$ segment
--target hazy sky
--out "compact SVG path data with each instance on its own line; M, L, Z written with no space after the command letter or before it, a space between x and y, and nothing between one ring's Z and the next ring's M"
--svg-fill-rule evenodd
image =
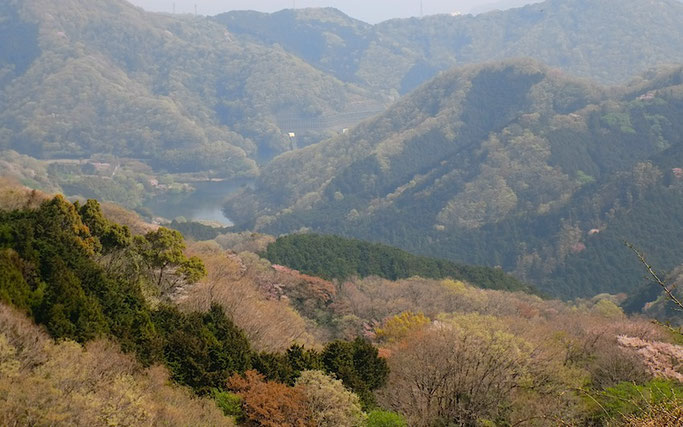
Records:
M241 10L250 9L271 12L295 6L299 8L306 7L334 7L353 17L367 22L374 23L393 18L420 16L420 0L128 0L132 3L151 11L159 11L172 12L174 5L177 13L194 13L194 8L196 3L199 14L208 15L213 15L232 10ZM482 6L497 5L502 8L536 2L541 0L422 0L422 7L425 15L458 12L467 13L474 9L480 11Z

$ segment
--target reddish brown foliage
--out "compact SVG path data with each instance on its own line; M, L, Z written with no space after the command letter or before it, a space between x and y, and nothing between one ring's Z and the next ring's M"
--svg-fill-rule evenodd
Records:
M292 387L276 382L266 382L263 376L255 371L247 371L243 377L235 374L228 381L228 387L243 399L243 409L250 424L271 427L303 427L315 425L311 412L307 405L305 394L300 387Z
M308 275L287 267L279 265L273 265L272 267L277 273L276 278L284 285L286 294L292 293L297 294L303 294L294 296L304 296L310 299L314 299L324 303L328 303L332 301L336 295L336 290L334 285L330 282L321 278Z

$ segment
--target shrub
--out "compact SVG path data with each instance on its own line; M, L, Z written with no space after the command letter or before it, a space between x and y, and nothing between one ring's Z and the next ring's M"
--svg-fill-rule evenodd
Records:
M320 371L303 371L295 385L301 386L318 427L352 427L361 425L364 419L358 396L346 389L340 381L333 378Z
M270 427L299 427L314 426L312 415L306 403L306 397L301 387L292 387L276 382L267 382L262 375L254 371L247 371L244 376L235 374L228 380L228 388L241 397L243 401L242 407L248 422L256 425Z
M221 409L226 416L231 416L235 417L236 421L240 422L244 421L245 415L242 409L243 400L239 396L233 393L214 389L212 393L217 406Z
M366 427L407 427L408 425L406 421L403 416L394 412L379 410L372 410L368 415L366 423Z

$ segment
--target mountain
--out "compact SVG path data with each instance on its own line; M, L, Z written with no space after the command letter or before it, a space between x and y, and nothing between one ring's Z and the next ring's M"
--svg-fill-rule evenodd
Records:
M526 5L535 3L539 3L541 1L521 0L499 0L477 6L469 10L469 13L475 15L492 11L499 10L504 10L526 6Z
M297 146L319 141L356 122L359 110L382 110L383 100L356 86L345 83L325 74L279 48L240 42L222 26L204 18L147 13L122 0L70 0L57 3L45 0L10 0L0 4L0 34L7 42L0 49L0 100L0 149L11 149L39 158L80 158L103 153L145 160L152 166L175 172L187 172L213 170L226 177L258 174L256 163ZM303 127L298 122L313 123Z
M391 20L372 26L352 19L333 9L284 10L276 13L234 12L219 15L214 18L239 37L268 46L275 44L342 80L389 93L407 93L439 72L455 66L507 58L529 57L579 76L588 77L607 84L621 83L656 65L683 62L683 51L679 48L683 42L683 4L676 0L657 0L645 2L638 0L548 0L519 8L476 15L440 15L417 18Z
M608 89L566 76L533 61L518 60L459 68L443 74L398 102L385 113L331 140L279 156L263 169L255 190L244 190L225 205L228 216L244 226L279 234L303 229L389 243L415 252L467 263L501 266L549 293L566 297L586 296L602 292L625 292L639 285L642 274L637 263L621 245L625 239L643 248L666 269L680 263L683 182L676 168L683 166L683 127L679 119L683 111L683 68L677 67L643 76L640 82L618 89Z
M568 297L603 291L626 291L635 286L632 268L606 257L622 258L617 241L630 238L661 259L664 269L681 263L669 246L648 243L678 235L676 177L671 171L680 167L680 68L644 74L627 87L603 88L527 60L464 67L443 73L375 118L387 102L451 65L512 56L534 56L555 67L613 82L664 61L681 61L682 6L679 1L549 1L516 9L473 16L435 16L422 19L394 20L373 26L354 20L333 9L306 9L272 14L234 13L212 18L147 13L122 0L12 0L0 4L0 34L5 41L0 50L0 156L25 183L55 184L73 195L117 200L137 209L154 193L188 191L187 178L160 175L198 172L218 179L260 175L257 191L247 190L228 204L229 217L242 224L275 233L310 229L390 243L420 254L503 268L551 293ZM60 160L61 164L34 162L32 158ZM90 157L88 165L73 161Z
M0 51L0 150L13 150L39 159L82 158L105 154L141 160L156 169L172 172L211 172L223 178L258 175L259 165L283 152L315 143L333 136L383 111L388 103L450 66L500 58L531 56L554 67L607 82L621 81L657 63L683 61L681 50L683 6L674 0L601 2L551 0L526 7L476 16L434 16L421 19L393 20L373 26L350 18L333 9L287 10L273 14L235 12L211 18L147 13L122 0L69 0L57 3L44 0L9 0L0 5L0 34L5 41Z

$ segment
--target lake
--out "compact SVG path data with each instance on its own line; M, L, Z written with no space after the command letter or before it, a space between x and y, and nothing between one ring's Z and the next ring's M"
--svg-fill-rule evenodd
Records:
M233 180L218 182L196 182L191 185L196 188L194 192L175 194L165 194L154 198L145 203L144 207L151 211L154 215L171 220L181 216L190 221L208 221L220 223L224 226L230 226L234 224L223 214L222 207L227 197L239 190L244 186L251 186L255 180L242 178Z

